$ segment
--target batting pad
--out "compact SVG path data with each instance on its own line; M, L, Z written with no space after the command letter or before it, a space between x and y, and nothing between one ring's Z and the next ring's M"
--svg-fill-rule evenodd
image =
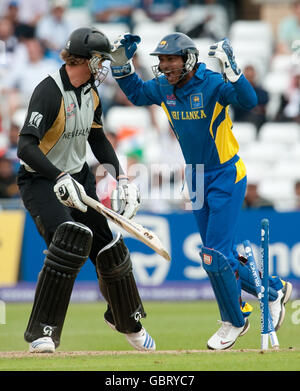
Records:
M132 263L130 257L129 251L124 242L120 232L115 239L111 243L101 250L97 256L96 265L100 289L102 294L108 303L112 313L115 327L119 332L126 333L138 332L141 328L140 319L146 317L142 302L140 297L132 271Z
M245 325L244 317L240 308L240 303L239 299L240 293L238 289L236 278L226 257L218 251L203 246L200 253L203 267L207 273L211 283L220 311L222 321L229 322L236 327L241 327Z
M87 259L91 248L92 240L92 233L90 229L81 224L72 222L67 222L62 224L57 228L46 254L43 267L39 275L35 295L34 302L27 328L24 335L26 341L31 342L41 337L51 337L57 348L60 343L60 338L74 283L77 275L82 266Z

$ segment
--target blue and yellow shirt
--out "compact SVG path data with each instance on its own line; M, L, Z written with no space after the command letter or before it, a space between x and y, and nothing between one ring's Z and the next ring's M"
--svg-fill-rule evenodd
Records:
M120 87L133 104L140 106L156 104L163 108L167 116L171 126L180 144L185 160L187 164L204 164L205 169L217 168L235 159L239 149L239 145L232 132L232 122L228 112L230 103L248 110L252 109L257 103L257 98L254 90L243 74L236 83L225 83L220 74L207 69L205 63L199 63L195 75L183 87L176 89L176 96L174 95L173 86L169 85L165 77L160 75L161 83L154 79L145 82L135 73L127 77L117 80Z

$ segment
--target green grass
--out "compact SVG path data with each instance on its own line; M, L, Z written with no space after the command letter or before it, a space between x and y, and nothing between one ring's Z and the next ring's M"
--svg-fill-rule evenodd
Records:
M259 310L257 302L253 302L254 310L250 317L251 326L249 332L238 340L232 351L218 352L206 352L206 342L219 326L216 321L219 317L216 303L212 302L152 302L144 303L148 316L142 323L156 340L157 353L135 353L122 334L113 331L103 323L104 302L93 303L71 304L66 319L61 342L56 354L50 355L27 355L28 345L24 340L23 336L32 305L24 304L6 304L6 325L0 325L0 371L262 371L300 371L300 325L293 324L291 303L287 305L286 319L278 333L280 351L260 352ZM15 352L17 353L8 355L3 352Z

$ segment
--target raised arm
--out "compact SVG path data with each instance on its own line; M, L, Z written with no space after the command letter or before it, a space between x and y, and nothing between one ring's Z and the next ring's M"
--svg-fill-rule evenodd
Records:
M209 56L216 58L220 61L224 78L226 82L222 85L220 92L221 98L223 100L222 104L226 105L231 104L237 105L247 110L250 110L257 105L257 97L254 89L242 73L236 62L232 47L228 39L224 39L210 47Z
M144 81L136 74L132 59L137 49L137 45L141 40L139 36L128 33L126 33L119 36L114 42L112 52L113 60L111 63L112 74L127 97L133 104L140 106L156 104L160 105L161 101L158 87L155 80Z

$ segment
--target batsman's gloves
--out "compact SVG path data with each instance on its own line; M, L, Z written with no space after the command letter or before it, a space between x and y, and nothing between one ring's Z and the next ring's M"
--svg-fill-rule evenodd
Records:
M223 72L223 76L231 82L235 82L241 77L242 73L235 60L235 56L234 56L232 47L230 43L229 39L225 38L225 39L210 46L210 50L208 54L211 57L218 58L222 64Z
M117 188L112 192L111 197L111 206L114 211L123 216L129 219L133 218L140 207L140 192L138 188L135 184L129 182L127 178L123 178L118 181Z
M85 191L82 185L73 179L68 173L65 173L57 178L56 183L54 187L54 191L59 201L66 206L78 209L83 212L87 212L87 207L82 201L81 194L85 194Z
M134 73L135 69L133 65L132 59L137 49L137 45L140 43L141 39L138 35L134 35L129 33L124 33L119 36L113 43L111 52L114 60L111 63L111 68L113 77L117 79L122 78Z

